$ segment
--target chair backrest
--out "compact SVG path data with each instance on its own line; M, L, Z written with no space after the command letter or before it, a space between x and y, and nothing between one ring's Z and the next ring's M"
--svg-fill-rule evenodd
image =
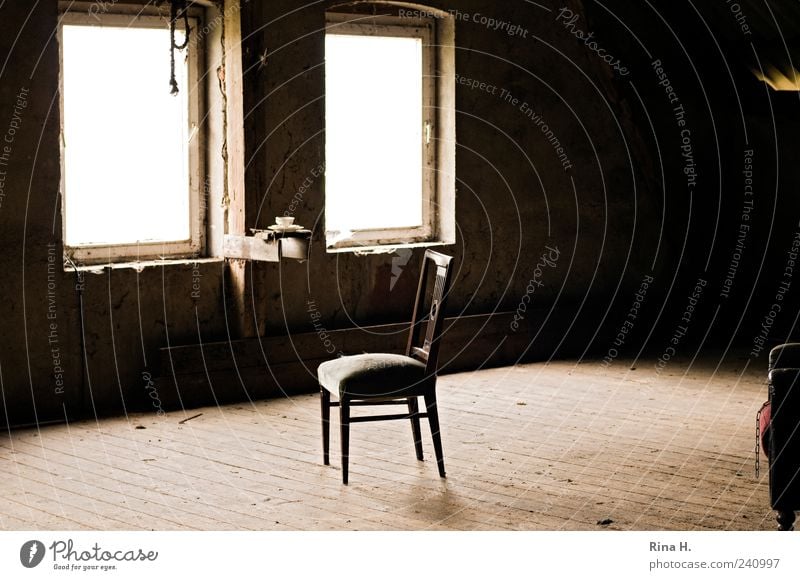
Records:
M440 340L444 318L444 307L448 296L451 279L451 267L452 257L430 250L426 250L423 260L406 354L425 363L427 376L433 376L437 369ZM426 293L431 275L435 276L429 305L426 309Z

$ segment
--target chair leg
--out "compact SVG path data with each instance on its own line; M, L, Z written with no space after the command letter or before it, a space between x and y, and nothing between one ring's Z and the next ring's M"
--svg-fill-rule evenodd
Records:
M437 462L439 474L442 478L446 477L444 464L443 451L441 439L436 397L435 392L424 396L425 400L432 436Z
M324 465L330 465L329 455L330 439L330 394L326 389L321 387L320 392L321 409L322 431L323 457L323 461Z
M342 476L344 485L348 484L349 450L350 411L349 401L342 399L340 401L340 420Z
M795 519L795 515L794 511L778 511L776 515L777 515L777 520L779 525L778 529L781 531L792 531L794 528Z
M412 433L416 452L416 456L419 461L423 461L423 451L421 437L421 431L419 415L418 397L412 397L408 399L408 405L409 413L411 416L411 421Z

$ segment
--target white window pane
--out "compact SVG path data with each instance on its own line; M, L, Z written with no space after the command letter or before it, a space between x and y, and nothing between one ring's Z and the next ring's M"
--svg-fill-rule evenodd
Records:
M169 94L169 33L167 29L131 28L65 25L63 29L63 93L66 241L67 246L186 240L190 238L190 199L188 175L188 76L184 53L176 53L176 75L181 91L176 97Z
M422 226L423 220L422 77L422 42L419 38L330 34L326 34L326 230L331 231L348 231Z

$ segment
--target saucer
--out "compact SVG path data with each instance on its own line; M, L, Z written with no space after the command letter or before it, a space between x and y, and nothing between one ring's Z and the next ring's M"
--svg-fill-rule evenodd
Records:
M269 230L277 232L292 232L302 230L305 228L300 225L295 224L288 226L283 226L275 224L268 226Z

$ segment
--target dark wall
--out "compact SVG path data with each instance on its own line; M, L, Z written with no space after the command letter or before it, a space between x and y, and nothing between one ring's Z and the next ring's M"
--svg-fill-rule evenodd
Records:
M676 354L692 354L702 339L703 348L724 348L732 341L749 348L776 298L800 216L797 147L791 147L798 128L798 93L775 94L749 72L752 39L740 35L740 23L728 13L698 14L689 4L570 1L563 4L467 0L430 3L456 14L457 118L457 243L443 250L456 256L456 274L448 315L516 311L529 288L534 290L516 325L493 330L515 339L503 362L559 356L593 356L612 364L643 349L662 355L679 326L687 327L675 346ZM169 374L170 368L157 369L160 347L228 338L224 263L109 270L82 277L62 271L58 203L59 180L57 2L50 0L34 5L14 0L0 5L0 141L14 120L17 126L7 164L0 217L2 283L0 358L4 415L13 424L152 407L149 373ZM324 162L324 12L331 2L247 2L242 11L247 193L259 201L247 214L248 227L265 227L304 189L294 215L316 232L310 261L254 268L259 299L250 306L268 336L314 331L314 322L331 329L401 321L408 318L421 252L366 257L324 252L324 181L312 176ZM798 279L790 281L764 342L790 336L797 313ZM747 237L740 241L744 200L744 150L753 150L754 196ZM659 58L686 112L682 128L651 63ZM688 128L695 176L691 187L680 136ZM688 324L682 324L699 278L705 282ZM729 273L738 240L743 247L732 279ZM48 271L48 244L55 244L56 266ZM560 160L551 139L558 139L568 163ZM575 38L593 31L597 46ZM192 299L192 283L203 284L199 299ZM781 52L770 43L770 59Z
M535 276L542 281L525 321L537 320L529 329L546 339L537 355L546 357L564 337L564 351L579 352L587 343L585 333L603 319L611 298L649 267L647 248L655 244L658 231L641 225L658 221L661 200L652 200L642 185L640 168L648 161L642 138L627 109L621 105L612 70L580 46L555 20L556 12L523 2L464 1L431 3L456 15L457 123L457 243L446 249L457 257L457 273L449 307L450 315L516 310L547 246L557 248L558 261ZM324 12L330 1L307 4L286 1L254 4L245 19L244 61L247 72L248 150L248 185L258 190L264 208L256 223L263 227L285 210L313 170L324 162L324 81L323 56ZM324 181L315 180L295 215L301 224L315 224L315 250L309 264L282 266L283 293L272 293L264 307L270 329L284 330L284 315L290 328L310 327L305 300L314 299L330 328L407 319L420 252L407 264L394 290L390 292L392 265L401 261L399 254L373 257L325 254L323 232ZM277 278L277 267L264 273L264 280ZM567 163L560 161L556 146L562 147Z
M647 138L648 153L655 163L653 196L662 200L663 218L658 259L661 273L656 282L660 298L649 302L645 327L655 326L654 338L643 346L662 356L675 338L677 353L689 356L711 349L739 348L750 362L763 367L770 346L794 338L800 295L800 274L794 262L800 233L798 152L794 137L800 127L800 92L777 92L755 77L753 70L785 69L790 61L797 62L800 9L796 3L724 2L713 3L669 2L585 2L588 23L602 32L611 50L624 54L632 72L619 87ZM679 125L678 107L682 107L685 125Z
M224 336L224 310L222 306L222 262L145 268L140 271L128 268L81 274L64 271L59 200L60 159L59 144L59 78L58 47L55 36L58 14L56 0L31 4L16 0L0 4L0 155L5 145L11 149L0 171L5 171L0 219L0 270L3 274L0 284L0 368L2 372L0 423L23 424L96 414L119 413L134 409L153 409L151 376L158 364L160 347L170 343L198 342L209 336ZM199 285L198 299L192 299L194 281Z

